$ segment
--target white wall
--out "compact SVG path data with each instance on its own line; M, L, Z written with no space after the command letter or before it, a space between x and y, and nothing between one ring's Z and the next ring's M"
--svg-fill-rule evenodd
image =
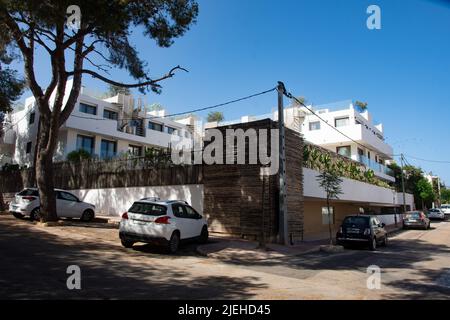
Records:
M339 197L340 200L378 204L392 205L397 204L403 204L403 199L402 194L389 189L358 181L346 178L343 178L343 181L341 185L343 193ZM304 196L308 197L324 199L326 198L325 192L320 187L316 179L317 175L321 174L318 171L307 168L303 168L304 180ZM413 196L407 193L406 204L410 205L412 209L414 206Z
M133 202L142 198L156 196L163 200L185 200L200 213L203 213L203 185L198 184L196 185L183 185L161 186L138 187L120 188L88 189L76 190L70 190L83 201L96 205L96 214L100 215L115 216L119 216L130 208Z

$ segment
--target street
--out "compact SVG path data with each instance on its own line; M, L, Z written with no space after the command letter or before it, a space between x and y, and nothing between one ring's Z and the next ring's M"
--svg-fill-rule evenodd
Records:
M118 238L118 230L111 227L76 223L69 226L45 227L34 224L27 220L19 220L10 216L0 215L0 299L82 299L86 298L109 299L428 299L450 299L450 222L433 222L431 230L409 230L400 232L390 239L388 247L372 252L366 249L354 249L335 254L316 252L295 256L257 261L243 259L230 261L200 256L195 250L196 243L188 243L175 255L167 255L159 249L148 245L138 244L132 249L123 249ZM81 290L68 290L66 284L69 275L66 271L69 265L78 265L81 269ZM366 268L374 264L381 268L381 288L368 290Z

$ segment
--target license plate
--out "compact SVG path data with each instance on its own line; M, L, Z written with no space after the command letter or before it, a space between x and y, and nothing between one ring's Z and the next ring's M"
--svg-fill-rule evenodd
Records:
M417 222L417 220L409 220L409 222Z
M347 233L359 233L360 231L359 229L355 228L347 228Z

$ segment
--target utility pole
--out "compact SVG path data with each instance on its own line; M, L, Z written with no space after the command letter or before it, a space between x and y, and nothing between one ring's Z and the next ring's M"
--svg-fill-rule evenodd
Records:
M403 162L404 164L404 157L402 153L401 156L401 173L402 183L403 201L403 212L406 212L406 203L405 186L404 169Z
M284 114L283 98L286 91L283 82L279 81L277 86L278 96L278 118L279 140L279 240L280 244L287 245L288 243L288 231L286 197L286 169L285 146L285 137Z

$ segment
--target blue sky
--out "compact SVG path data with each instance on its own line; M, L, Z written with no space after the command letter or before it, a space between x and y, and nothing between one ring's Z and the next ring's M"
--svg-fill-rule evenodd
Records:
M162 94L148 96L148 102L159 102L173 113L214 104L274 87L280 79L295 96L303 96L315 104L351 99L367 101L369 109L376 120L383 123L387 140L393 147L395 154L403 153L421 158L450 161L450 6L435 1L419 0L279 0L199 0L200 10L198 21L185 36L177 40L171 48L158 48L152 40L144 39L139 31L132 37L142 57L148 62L151 75L156 76L179 64L191 71L187 74L180 73L165 82ZM268 95L220 109L230 121L243 115L269 113L276 105L276 94ZM409 158L409 162L441 176L450 186L450 165L420 161ZM382 30L368 30L366 26L366 9L371 3L381 6ZM37 59L38 78L45 83L48 79L48 57L39 55ZM102 90L107 87L99 81L86 77L84 85ZM131 80L124 71L112 71L112 77L126 82Z

